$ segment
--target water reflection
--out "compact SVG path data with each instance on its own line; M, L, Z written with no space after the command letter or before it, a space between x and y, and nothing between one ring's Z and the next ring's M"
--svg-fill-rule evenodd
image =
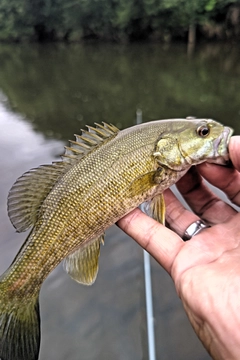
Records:
M11 242L11 239L16 237L22 240L27 235L19 234L16 235L14 230L11 225L7 215L7 206L6 204L8 192L11 186L22 173L39 164L51 162L63 148L63 142L51 139L47 140L42 134L34 132L32 125L27 122L20 114L14 113L10 110L5 96L1 93L0 110L0 126L1 130L0 135L0 165L1 169L0 186L0 209L1 215L0 219L1 239L1 250L4 245L7 252L14 252L20 246L21 242ZM2 273L13 257L2 256L0 263L0 272Z
M112 122L124 127L134 123L136 109L141 108L144 115L144 120L173 117L184 117L190 115L194 115L198 117L212 117L222 122L239 128L240 111L239 100L240 85L238 79L240 73L239 56L239 49L228 46L206 46L198 48L190 60L187 55L187 50L184 46L136 45L127 46L101 45L92 44L84 45L65 45L48 46L38 45L1 45L0 50L0 85L4 92L10 100L12 107L25 116L33 123L35 128L48 135L56 137L72 138L72 134L87 123L105 121Z
M239 86L238 77L240 73L239 49L209 46L198 49L189 60L185 48L178 46L167 48L158 45L130 46L97 45L48 46L28 45L0 45L0 87L3 92L0 97L0 148L1 152L0 205L1 252L0 271L4 271L27 235L16 234L7 217L6 202L7 193L15 179L25 171L40 164L49 163L62 153L65 141L87 123L110 121L122 128L135 123L135 111L142 108L144 120L192 115L212 117L235 128L238 134L240 130ZM100 261L100 271L96 284L89 288L78 285L68 278L60 266L48 278L41 293L42 339L40 359L56 360L129 359L147 359L147 346L142 259L142 251L134 242L113 226L108 232ZM176 295L171 279L152 260L157 359L205 359L209 358L192 331Z

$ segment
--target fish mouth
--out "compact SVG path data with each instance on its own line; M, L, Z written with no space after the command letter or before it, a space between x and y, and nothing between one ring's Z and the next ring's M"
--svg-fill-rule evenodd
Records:
M231 137L233 133L233 129L229 127L224 127L223 131L220 136L216 139L214 140L213 145L213 158L208 161L222 165L226 165L229 163L230 157L229 159L228 145Z

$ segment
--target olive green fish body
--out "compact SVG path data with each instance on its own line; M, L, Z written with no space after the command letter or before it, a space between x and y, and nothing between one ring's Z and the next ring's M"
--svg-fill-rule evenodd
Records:
M156 121L139 125L120 131L112 125L99 125L95 128L90 128L90 132L77 136L71 147L67 149L63 162L40 168L29 172L16 182L9 194L9 215L14 226L21 231L34 224L32 231L10 267L1 278L0 287L2 298L0 302L0 356L4 360L30 360L37 359L40 340L38 305L38 294L42 283L48 274L64 259L65 269L76 281L87 284L93 283L97 275L100 244L105 230L123 216L143 202L153 200L152 214L156 213L155 218L161 219L159 203L162 199L160 194L179 179L193 165L207 160L223 164L228 158L227 144L232 131L218 123L211 120L197 119L178 119L174 120ZM18 320L9 323L9 316ZM16 335L19 331L22 340ZM33 332L33 336L29 336L29 332Z
M25 295L29 293L31 287L37 291L36 285L32 281L32 277L36 278L40 284L39 277L43 280L53 268L73 250L83 243L101 234L111 225L128 212L153 195L153 193L168 187L180 177L181 173L165 168L161 185L147 182L146 189L142 190L145 185L143 175L148 174L153 178L158 166L153 154L154 145L157 139L156 133L152 132L152 139L147 133L143 132L143 136L138 138L135 133L125 134L123 130L114 138L85 157L78 163L69 169L53 188L42 204L40 216L32 232L11 268L11 280L9 273L8 278L10 283L19 282L19 273L26 273L29 280L23 284ZM134 185L134 181L139 179L139 184ZM135 137L139 143L134 143ZM19 287L17 291L21 295Z

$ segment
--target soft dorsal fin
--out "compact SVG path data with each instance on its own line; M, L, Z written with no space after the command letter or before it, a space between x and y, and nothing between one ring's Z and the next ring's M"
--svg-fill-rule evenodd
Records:
M17 179L10 191L8 197L8 214L11 222L18 232L26 231L30 226L34 224L38 216L39 209L42 203L58 179L64 173L69 169L69 164L62 162L57 162L50 165L44 165L30 170Z
M38 217L38 213L42 203L57 181L74 165L90 152L116 136L119 130L115 125L103 123L103 125L95 123L96 127L87 126L88 131L82 130L82 135L75 135L77 141L70 141L70 147L65 147L66 150L63 156L63 161L55 162L50 165L43 165L37 168L32 169L21 176L14 184L9 192L8 201L8 214L11 222L18 232L26 231L30 226L34 225Z
M73 253L66 257L63 263L64 268L71 278L72 278L79 283L86 285L90 285L93 284L97 276L98 270L98 261L100 253L100 244L104 242L104 234L92 240L89 244L85 245Z
M108 141L116 136L119 131L119 129L112 124L108 124L103 122L103 125L95 123L96 127L87 126L88 130L89 131L83 130L81 135L75 135L76 141L70 141L70 147L66 146L65 149L65 153L63 156L63 161L71 163L73 166L77 162L84 156L85 156L94 149L99 146Z

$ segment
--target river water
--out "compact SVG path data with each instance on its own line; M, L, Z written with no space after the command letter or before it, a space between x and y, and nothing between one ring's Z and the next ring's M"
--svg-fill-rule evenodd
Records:
M200 47L189 57L185 45L162 46L158 44L112 45L97 44L75 45L23 45L0 45L0 164L1 168L0 187L0 271L3 272L12 260L27 234L16 234L8 219L6 202L9 189L18 176L33 167L56 160L63 151L63 147L84 125L102 121L111 122L122 128L135 124L137 108L143 111L143 121L162 118L194 116L201 117L211 117L234 128L236 133L240 134L240 49L230 45L206 45ZM146 319L143 268L143 253L138 245L114 226L107 232L105 244L101 252L99 275L95 284L89 287L78 285L65 274L61 265L51 273L43 286L40 298L42 329L40 360L129 360L148 359ZM210 358L195 335L187 319L170 278L155 261L151 260L152 269L154 316L157 359L162 360L206 360Z

